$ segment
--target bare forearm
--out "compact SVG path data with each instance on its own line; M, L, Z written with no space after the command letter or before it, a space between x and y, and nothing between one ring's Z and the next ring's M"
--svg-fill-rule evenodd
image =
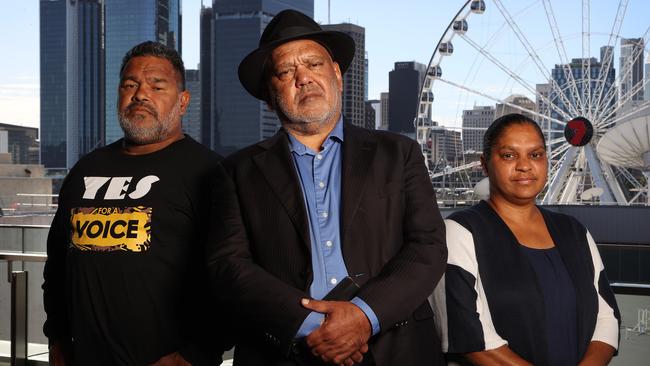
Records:
M504 345L495 349L478 352L469 353L465 354L465 358L473 364L479 366L493 366L497 365L504 366L528 366L533 365L522 358L513 351L506 345Z
M606 343L598 341L592 341L589 345L587 350L582 360L580 361L579 366L594 366L607 365L611 360L614 354L615 350L612 346Z

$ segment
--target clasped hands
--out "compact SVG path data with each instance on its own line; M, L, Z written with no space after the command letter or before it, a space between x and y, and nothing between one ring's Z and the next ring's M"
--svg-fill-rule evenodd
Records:
M305 308L325 315L325 319L320 326L306 337L306 343L313 354L327 363L349 366L362 361L364 355L368 350L368 340L371 335L371 327L370 322L363 311L353 303L344 301L322 301L310 299L302 299L301 303Z

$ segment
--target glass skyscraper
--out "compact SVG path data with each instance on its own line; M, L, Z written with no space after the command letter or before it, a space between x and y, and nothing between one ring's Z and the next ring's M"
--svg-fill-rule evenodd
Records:
M240 62L246 55L258 46L260 36L266 26L276 13L289 8L296 9L313 18L314 0L213 0L213 37L212 90L212 104L211 121L213 125L212 136L217 136L212 143L212 148L222 154L227 154L273 135L279 127L279 121L274 113L268 109L265 103L256 99L248 94L241 85L238 78L237 69Z
M105 0L105 42L106 46L105 91L105 139L106 145L124 136L117 119L116 109L120 66L125 53L134 46L148 40L160 42L181 52L181 0Z
M79 0L69 3L67 9L67 108L67 167L71 168L79 158L104 144L104 78L103 15L103 0Z
M201 101L201 143L208 147L213 147L212 141L219 138L213 135L212 110L212 66L214 57L213 46L213 13L211 7L205 7L202 5L200 13L200 71L201 93L200 97Z
M343 81L342 110L344 119L348 122L356 126L374 129L374 118L372 123L372 127L366 123L365 112L365 106L367 69L365 54L365 28L354 24L345 23L339 24L331 24L321 26L326 30L343 32L352 37L356 46L355 55L348 69L343 76Z
M66 0L40 0L40 7L40 125L41 163L47 168L66 168L66 112L67 106L66 73Z
M390 96L389 103L389 123L388 130L394 132L404 134L408 136L415 137L415 126L414 121L417 116L417 110L420 90L425 76L427 66L414 61L408 62L395 62L393 70L389 72L389 92ZM428 112L430 118L430 109Z
M103 0L79 0L75 1L55 0L40 0L40 26L41 116L41 163L47 168L71 168L80 157L103 144L104 108L104 83Z

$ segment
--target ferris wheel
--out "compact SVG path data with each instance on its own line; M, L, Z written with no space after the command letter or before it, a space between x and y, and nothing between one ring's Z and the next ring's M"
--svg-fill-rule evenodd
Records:
M433 51L422 86L415 123L417 138L428 158L430 175L448 188L470 190L477 180L452 178L455 173L480 170L477 160L482 144L481 137L489 122L506 113L522 113L537 121L544 131L549 157L549 178L540 200L543 204L571 204L584 202L606 204L650 204L649 186L650 154L646 149L650 144L650 133L643 133L637 128L619 128L624 124L650 116L650 59L646 67L646 56L650 39L650 4L644 0L615 1L561 0L470 0L465 3L451 21ZM637 149L624 149L628 142L641 146ZM630 163L646 158L646 167ZM454 144L455 154L448 154L449 144ZM446 143L431 143L432 139L445 139ZM611 141L621 142L613 149ZM462 131L462 144L458 137Z

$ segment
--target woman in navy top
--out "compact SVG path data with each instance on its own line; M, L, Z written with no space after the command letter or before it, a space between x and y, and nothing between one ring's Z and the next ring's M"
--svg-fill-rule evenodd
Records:
M572 217L551 212L535 205L535 198L545 186L548 166L543 134L536 122L521 114L510 114L497 119L486 131L481 164L490 181L490 198L468 209L452 214L446 221L448 252L448 266L445 276L434 292L434 307L443 342L443 350L450 355L460 355L464 360L477 365L607 365L618 347L620 316L599 255L593 239L585 227Z

